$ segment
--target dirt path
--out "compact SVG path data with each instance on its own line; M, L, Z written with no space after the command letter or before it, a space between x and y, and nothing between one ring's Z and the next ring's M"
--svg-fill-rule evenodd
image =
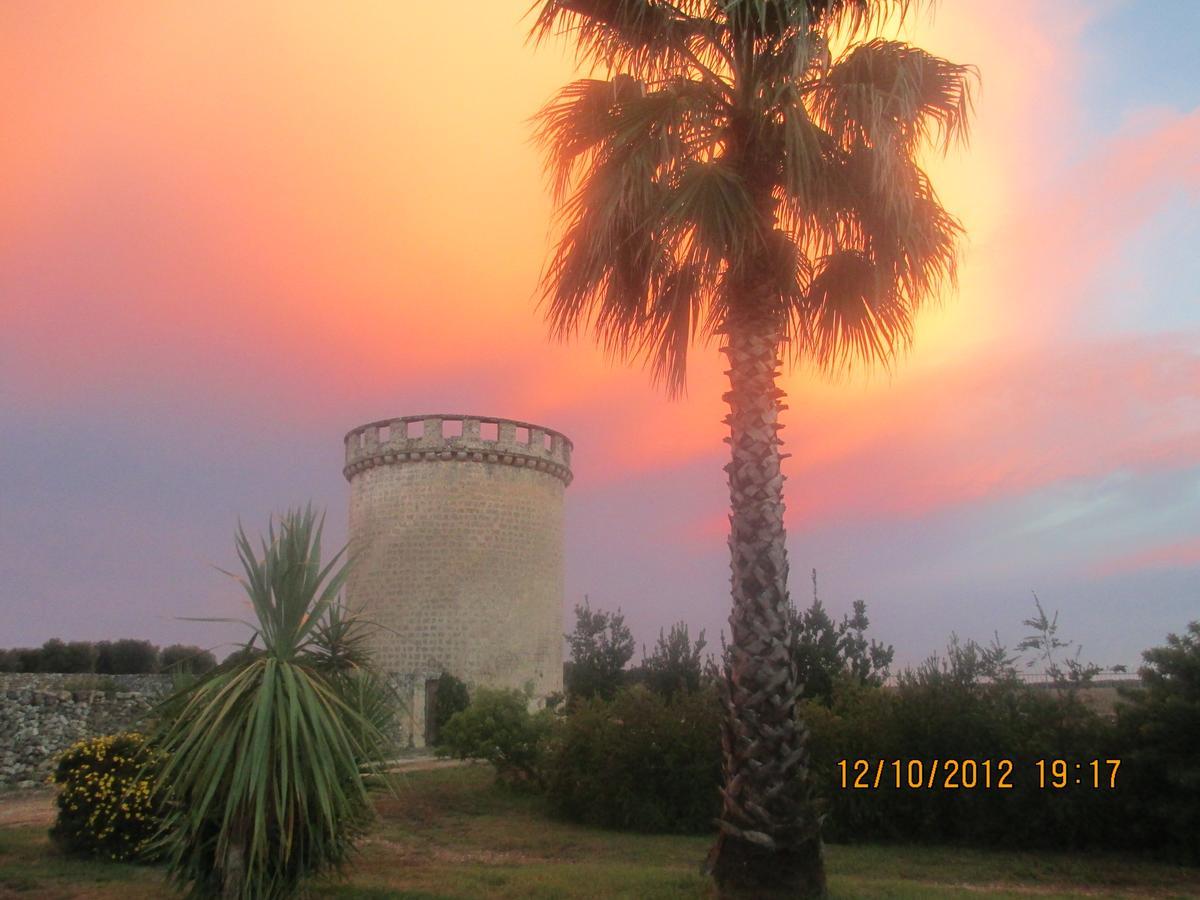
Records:
M41 826L48 827L53 824L55 813L53 802L55 794L51 789L36 789L0 793L0 828L10 828L32 826Z
M432 770L480 764L472 760L449 759L430 756L428 757L416 757L408 759L401 759L394 761L388 771L392 773L401 773Z
M56 813L53 802L55 793L52 789L39 788L26 790L0 791L0 828L35 827L51 827ZM468 761L430 757L418 757L396 761L389 771L393 773L405 773L449 768L472 764Z

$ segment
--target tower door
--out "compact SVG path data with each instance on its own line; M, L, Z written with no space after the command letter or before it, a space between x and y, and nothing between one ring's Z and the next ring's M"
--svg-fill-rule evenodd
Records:
M425 746L432 747L438 742L438 730L436 717L437 703L437 693L439 678L426 679L425 686Z

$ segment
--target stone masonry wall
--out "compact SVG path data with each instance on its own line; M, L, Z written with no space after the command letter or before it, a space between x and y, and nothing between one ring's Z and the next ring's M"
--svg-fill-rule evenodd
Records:
M108 676L41 674L0 674L0 786L31 787L42 784L53 769L57 756L78 740L136 727L140 718L171 689L172 678L165 675L128 675Z
M570 479L570 441L555 432L525 423L454 416L424 416L367 425L348 434L346 475L350 482L350 546L357 559L347 586L347 598L375 627L372 649L385 670L414 682L405 693L414 746L423 746L424 680L445 671L470 684L523 689L530 684L537 700L562 689L563 513L564 490Z

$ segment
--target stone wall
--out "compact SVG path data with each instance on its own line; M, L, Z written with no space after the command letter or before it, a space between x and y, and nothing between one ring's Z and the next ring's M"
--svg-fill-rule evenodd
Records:
M120 675L114 676L39 674L0 674L0 786L32 787L43 783L52 770L58 755L78 740L136 727L140 718L172 688L172 678L167 675Z

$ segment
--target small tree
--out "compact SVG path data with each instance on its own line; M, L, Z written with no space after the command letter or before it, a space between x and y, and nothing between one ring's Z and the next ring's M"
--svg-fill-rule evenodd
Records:
M38 663L38 670L47 673L89 673L94 670L97 654L95 647L89 642L77 641L68 643L55 638L46 641L42 646Z
M38 648L19 648L12 651L17 661L17 666L16 671L24 673L32 673L40 671L41 650Z
M64 671L66 652L66 645L61 639L53 638L44 642L40 649L37 666L37 671L47 673L54 673Z
M96 672L100 674L149 674L158 671L158 648L147 640L122 639L115 641L102 641L97 644Z
M691 641L687 623L680 621L672 626L669 635L665 635L661 629L653 654L647 656L643 647L643 668L646 685L652 690L668 699L679 693L692 693L699 689L703 678L704 660L702 653L706 646L705 631L701 631L695 642Z
M576 620L574 631L566 636L570 649L570 665L566 671L566 691L572 697L587 698L598 696L611 699L622 682L625 667L634 654L635 646L631 631L626 624L619 608L616 613L592 610L585 595L584 604L575 606Z
M853 615L845 615L837 625L825 610L819 598L816 569L812 571L813 603L807 610L801 611L794 606L789 606L790 630L792 638L791 651L804 698L818 700L828 706L832 696L834 681L843 677L860 684L881 685L886 677L894 656L894 647L866 638L865 633L869 625L865 602L859 599L853 602Z
M1050 618L1041 605L1038 596L1033 593L1037 615L1022 622L1033 631L1016 646L1018 651L1034 651L1034 656L1025 662L1028 669L1041 663L1044 672L1061 692L1068 692L1074 695L1078 688L1091 682L1101 668L1091 662L1083 663L1079 660L1083 645L1076 646L1073 641L1062 640L1058 635L1058 611ZM1072 646L1076 647L1074 655L1066 658L1060 667L1058 661L1059 651L1069 651Z

